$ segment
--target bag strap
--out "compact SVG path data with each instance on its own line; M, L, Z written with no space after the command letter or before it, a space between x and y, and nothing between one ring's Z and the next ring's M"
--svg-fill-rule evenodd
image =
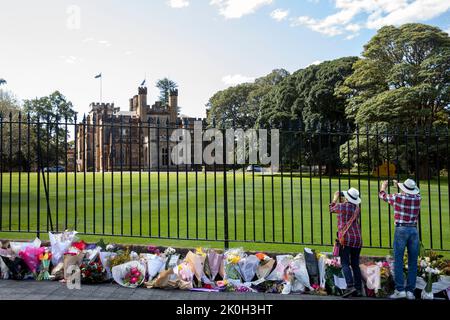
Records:
M358 206L355 211L353 215L347 223L341 232L341 236L339 240L340 240L341 244L342 244L343 241L341 241L344 237L347 232L352 224L355 220L359 214L360 210L359 206Z

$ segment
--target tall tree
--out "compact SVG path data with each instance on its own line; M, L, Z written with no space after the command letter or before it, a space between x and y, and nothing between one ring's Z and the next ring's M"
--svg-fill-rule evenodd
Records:
M352 121L347 120L345 116L345 109L346 103L345 98L336 95L336 90L352 72L352 65L357 61L357 57L346 57L324 62L318 65L313 65L298 71L283 80L268 93L261 102L261 113L258 121L261 126L267 126L271 123L297 126L301 125L304 129L311 132L306 135L299 136L297 129L292 132L286 131L280 154L288 156L293 152L299 152L304 158L304 163L317 164L319 158L323 164L327 164L328 173L335 173L339 158L339 151L335 146L338 142L345 143L345 139L336 142L324 139L322 135L311 133L323 130L329 125L334 127L338 126L342 129L352 125ZM318 139L322 139L319 148ZM293 159L300 159L298 155ZM307 138L312 136L312 139Z
M339 91L349 100L346 112L350 118L354 118L357 124L361 125L377 123L382 126L390 124L398 128L413 128L417 126L429 126L447 122L449 118L450 94L450 37L438 28L422 24L406 24L399 27L389 26L381 28L378 32L364 47L363 58L353 65L355 72L345 82Z
M59 91L56 91L48 96L29 100L24 100L23 111L29 114L33 122L41 121L40 126L33 126L33 133L37 136L40 141L41 149L37 148L38 142L36 140L35 152L40 154L44 164L49 163L57 166L61 160L65 158L65 154L61 151L65 149L65 141L66 137L69 133L62 124L66 118L69 123L74 121L75 113L72 102L68 101ZM57 147L59 152L57 156L56 152Z
M164 103L164 104L168 104L169 100L169 92L178 88L178 87L177 83L171 80L166 77L167 78L160 79L157 81L156 86L160 91L160 95L159 97L160 101Z
M416 172L417 165L414 161L418 159L420 163L427 161L428 157L440 157L442 153L435 142L418 139L418 150L417 154L405 144L403 133L406 130L413 131L419 129L444 126L449 122L450 108L450 37L438 28L422 24L406 24L399 27L389 26L383 27L364 47L363 58L355 63L353 73L337 91L347 99L346 115L362 128L368 125L369 133L383 132L390 136L380 141L370 135L368 140L362 135L358 145L355 137L348 145L341 146L341 159L351 159L349 165L364 165L371 162L373 166L366 169L372 170L388 158L388 141L398 149L400 162L398 165L401 172L410 174L415 173L417 178L426 176L425 166L420 166L425 172ZM426 143L429 147L428 153L424 152ZM441 164L446 162L441 158ZM356 157L357 149L360 154Z
M289 75L288 71L281 69L275 69L269 74L263 77L258 78L252 83L245 83L234 86L218 92L209 99L207 106L209 108L208 113L208 120L211 124L213 117L219 126L223 125L230 126L234 123L237 127L245 129L255 127L260 111L261 102L265 96L276 85Z

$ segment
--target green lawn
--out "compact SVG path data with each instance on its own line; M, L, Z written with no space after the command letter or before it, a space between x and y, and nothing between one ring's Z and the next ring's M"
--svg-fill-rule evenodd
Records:
M79 232L89 234L85 238L89 240L98 239L101 234L116 235L121 237L103 237L117 242L134 243L147 243L180 246L205 246L223 247L223 242L215 242L210 240L224 240L224 202L223 173L208 173L205 180L205 173L198 172L197 180L194 172L180 174L160 172L158 193L158 173L123 173L121 190L121 173L104 173L94 173L90 172L84 176L81 172L76 175L77 194L75 198L75 174L67 173L67 190L66 185L66 173L49 173L50 206L54 229L60 231L66 228L74 228ZM261 176L255 173L254 188L251 174L227 174L229 238L249 250L297 251L305 245L317 248L332 244L336 230L336 218L327 211L331 193L338 189L340 180L305 176ZM29 230L34 233L37 228L37 173L31 173L28 179L27 173L21 173L19 193L19 173L2 173L1 230L10 232L0 232L0 238L32 238L33 234L22 234L12 231ZM439 204L438 185L435 180L430 183L430 193L426 181L421 182L423 201L421 217L422 240L425 246L437 249L450 250L449 192L446 179L440 186L441 200ZM389 214L388 206L377 198L378 180L371 177L369 198L367 178L359 181L351 176L351 185L362 190L362 229L364 246L389 248L393 237L393 213ZM40 230L48 231L47 216L47 206L42 179L40 189ZM367 254L386 254L388 250L367 249L363 250ZM164 238L201 239L206 241L186 241L164 240ZM349 186L348 177L342 177L341 183L343 190ZM28 199L28 187L31 193Z

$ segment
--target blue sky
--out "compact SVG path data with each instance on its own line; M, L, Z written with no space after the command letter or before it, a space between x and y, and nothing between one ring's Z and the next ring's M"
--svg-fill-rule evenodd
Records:
M150 0L69 0L48 0L34 1L17 0L3 2L0 6L0 77L7 80L7 89L15 93L20 100L47 95L58 89L71 100L79 113L87 112L90 102L99 101L99 81L93 77L102 71L103 77L103 102L112 102L126 110L129 98L135 94L138 86L146 76L149 87L150 103L157 99L158 91L152 87L157 79L167 76L179 83L181 113L202 118L205 114L205 105L211 95L226 87L264 75L276 68L284 68L291 72L317 62L361 53L363 45L376 33L376 29L387 24L397 25L408 22L424 22L450 31L450 0Z

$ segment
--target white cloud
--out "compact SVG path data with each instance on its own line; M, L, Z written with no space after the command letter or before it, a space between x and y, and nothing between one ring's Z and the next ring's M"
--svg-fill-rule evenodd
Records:
M450 9L450 0L334 0L337 12L322 19L318 19L307 16L302 16L291 20L291 26L305 26L316 32L331 36L347 33L357 34L361 28L377 29L386 25L398 25L410 22L425 21L438 16L446 12ZM362 19L361 15L365 15L365 21L354 22L355 19Z
M83 62L84 60L85 59L74 56L60 56L60 60L61 58L65 63L70 64L74 64Z
M306 68L313 65L318 65L322 63L324 61L318 60L316 60L306 66L305 68Z
M181 8L188 7L190 3L186 0L169 0L168 3L169 6L173 8Z
M90 37L83 39L83 43L91 42L94 41L94 38Z
M289 14L289 10L277 9L273 11L272 11L270 15L272 19L279 21L286 19Z
M450 26L448 29L444 30L443 31L450 35Z
M133 51L129 50L128 50L123 53L126 55L132 55L133 53Z
M274 0L211 0L209 5L217 6L219 9L219 13L227 19L240 18L245 15L251 14L261 7L271 4Z
M110 47L112 44L107 40L101 40L97 42L101 45L102 45L106 47Z
M240 74L237 74L233 75L227 75L222 78L222 81L227 85L233 86L236 85L243 83L254 82L256 78L254 77L252 77L244 76Z

